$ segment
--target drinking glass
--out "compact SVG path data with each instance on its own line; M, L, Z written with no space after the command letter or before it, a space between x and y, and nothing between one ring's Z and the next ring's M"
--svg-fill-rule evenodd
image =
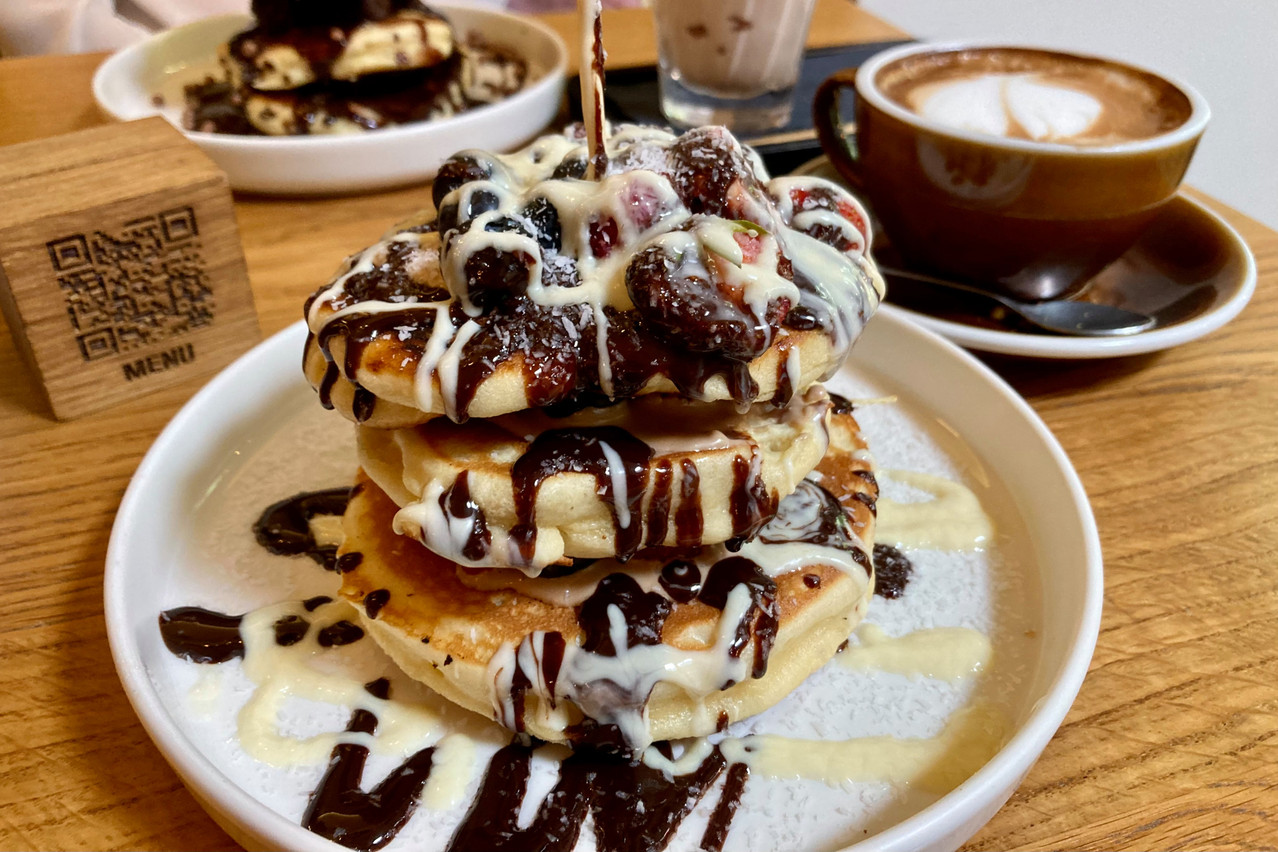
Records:
M792 111L792 97L799 73L814 0L654 0L653 8L658 42L660 99L663 113L673 125L688 127L719 123L736 132L762 131L787 125Z

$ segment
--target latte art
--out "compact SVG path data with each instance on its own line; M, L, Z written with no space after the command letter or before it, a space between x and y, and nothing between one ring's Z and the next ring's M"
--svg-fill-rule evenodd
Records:
M889 99L939 127L1003 138L1081 146L1113 145L1151 138L1172 130L1186 122L1192 110L1188 98L1172 84L1149 73L1115 62L1047 51L1018 48L975 48L952 51L914 54L884 66L875 77L875 85Z
M997 136L1055 142L1069 142L1086 134L1096 123L1104 111L1104 105L1092 95L1032 74L987 74L975 78L944 81L921 87L911 93L910 106L923 118L953 128Z

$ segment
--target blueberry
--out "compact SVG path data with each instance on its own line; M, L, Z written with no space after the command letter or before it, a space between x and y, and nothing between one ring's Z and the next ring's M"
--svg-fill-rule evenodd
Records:
M525 294L529 278L529 271L537 259L522 251L506 252L493 247L487 247L479 250L468 257L464 264L465 284L470 301L485 312L498 306L512 296Z
M543 197L536 197L523 209L523 215L533 226L536 238L544 251L559 251L562 244L562 229L557 209L549 200Z
M437 208L448 194L464 184L479 180L485 180L491 177L491 170L468 156L458 156L443 162L432 185L432 199Z
M503 215L495 217L487 222L484 226L485 231L493 233L522 233L529 236L532 236L524 225L512 217Z
M551 178L556 180L575 179L583 179L586 173L587 165L586 160L582 157L570 155L563 159L552 173Z

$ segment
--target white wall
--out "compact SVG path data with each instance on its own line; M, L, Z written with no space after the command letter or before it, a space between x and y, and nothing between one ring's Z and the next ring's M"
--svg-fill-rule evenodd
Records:
M861 6L923 40L994 39L1093 52L1142 64L1185 80L1203 93L1212 108L1212 120L1190 168L1186 181L1278 230L1278 0L861 0Z

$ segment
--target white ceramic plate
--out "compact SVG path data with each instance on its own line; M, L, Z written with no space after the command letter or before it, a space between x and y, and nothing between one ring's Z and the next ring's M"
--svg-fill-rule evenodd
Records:
M925 327L965 347L986 352L1051 359L1089 359L1144 354L1174 347L1203 337L1230 322L1248 304L1257 283L1254 257L1240 235L1218 214L1186 195L1177 195L1131 249L1095 277L1078 298L1131 309L1155 316L1156 324L1149 330L1122 337L1074 337L1020 332L996 327L973 319L928 313L898 305L892 307ZM824 155L800 166L795 172L841 181Z
M908 394L925 417L962 439L992 479L1001 482L1023 532L1018 547L1040 571L1035 583L1047 605L1037 621L1040 646L1036 664L1026 672L1014 734L989 762L953 791L859 844L857 850L953 850L985 823L1008 798L1061 723L1086 673L1099 627L1102 593L1101 550L1084 489L1059 445L1025 401L992 372L962 350L889 310L876 317L858 343L850 370ZM105 610L112 655L127 693L146 730L198 800L234 838L249 848L337 849L261 803L230 779L228 766L217 764L188 734L182 709L163 673L174 659L159 640L156 614L179 601L208 605L198 598L253 596L208 566L191 565L193 549L211 533L196 519L209 517L203 506L244 460L286 432L281 431L302 406L317 406L296 365L306 331L300 321L256 347L208 384L174 418L145 457L126 492L110 539L105 576ZM255 480L279 472L253 467Z
M535 137L557 115L563 91L567 54L561 38L543 24L529 18L465 6L437 5L463 38L469 33L480 33L487 41L516 48L529 64L528 82L522 90L499 102L470 110L450 118L392 127L368 133L329 136L263 137L185 131L227 174L233 188L244 191L294 195L310 195L373 190L428 180L448 156L463 148L480 146L493 150L509 150ZM113 54L97 70L92 84L99 107L121 121L160 114L180 128L184 86L217 71L216 47L252 23L248 16L230 15L205 19L161 33ZM160 107L153 101L157 94L164 100Z

